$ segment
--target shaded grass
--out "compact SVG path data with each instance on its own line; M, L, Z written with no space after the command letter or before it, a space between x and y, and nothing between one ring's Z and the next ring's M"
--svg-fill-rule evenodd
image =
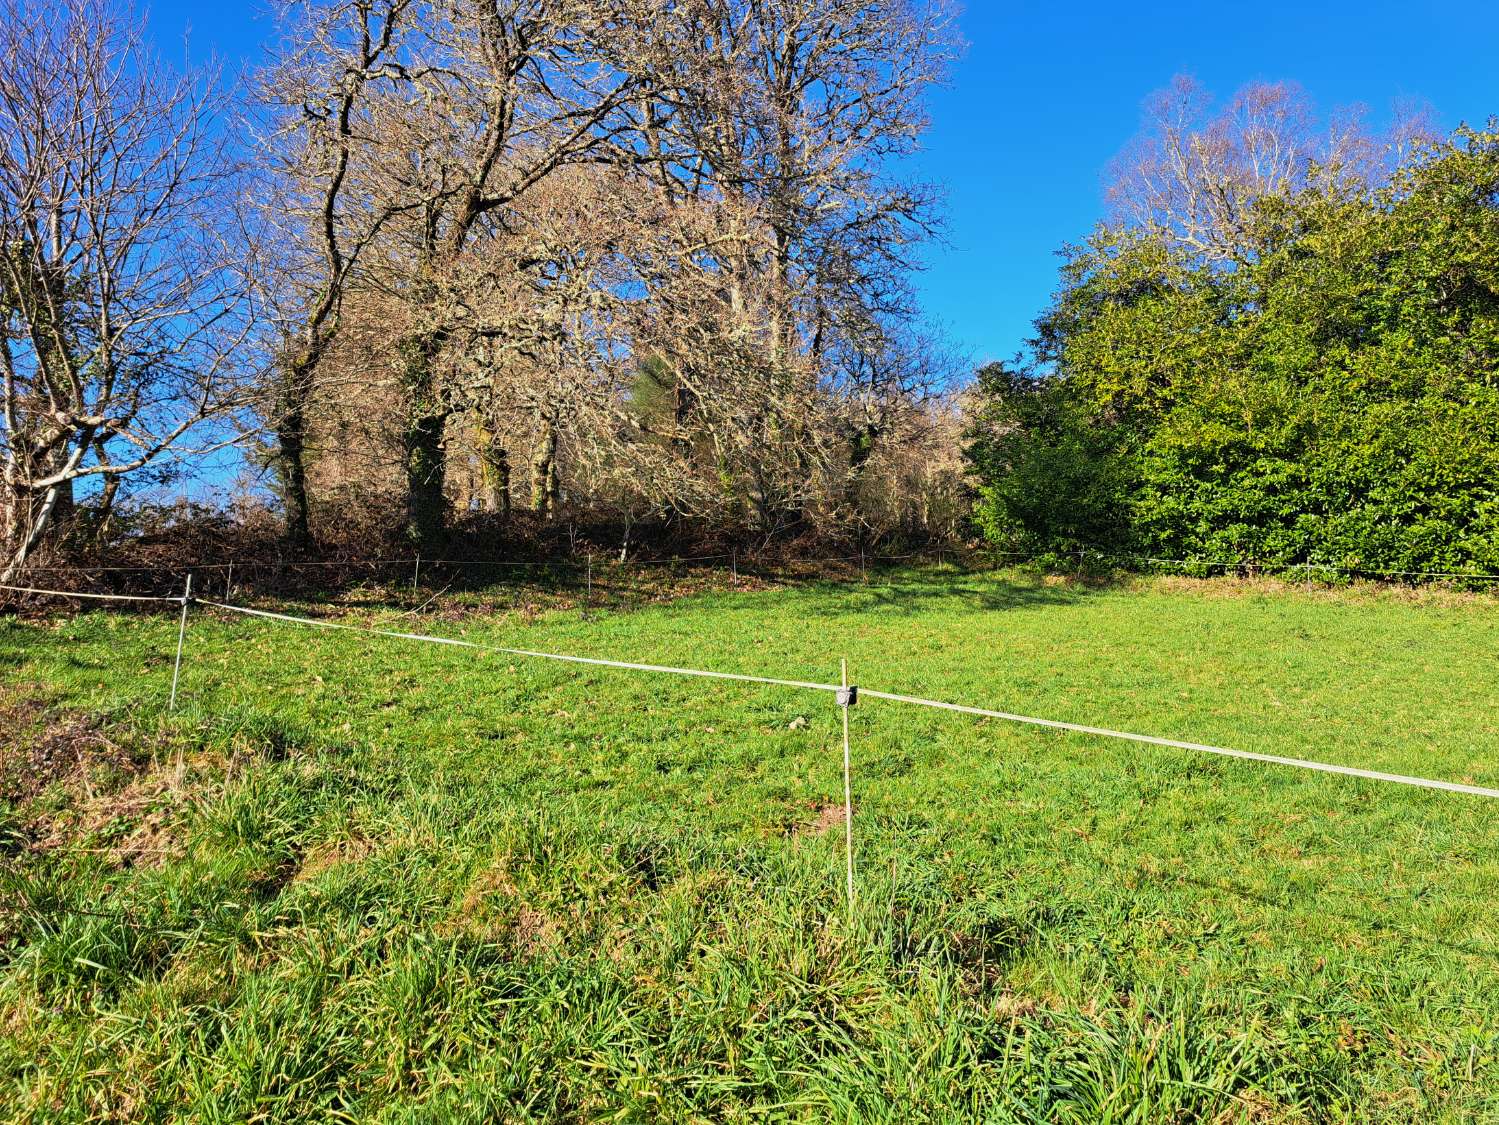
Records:
M92 613L50 624L0 624L0 659L62 708L107 716L115 738L155 756L172 844L156 861L124 860L107 845L134 826L81 816L65 843L37 848L35 804L9 809L0 1012L6 1116L30 1118L705 1120L1467 1120L1499 1117L1499 817L1482 801L865 702L853 714L860 900L851 925L843 909L839 834L802 831L842 796L837 709L822 695L561 666L199 614L191 625L183 710L163 717L175 622ZM1499 779L1499 607L1487 601L1152 582L1093 588L1025 576L900 572L853 585L699 594L628 613L518 610L423 622L420 628L497 644L827 681L847 654L856 680L873 687L1256 750L1494 785Z

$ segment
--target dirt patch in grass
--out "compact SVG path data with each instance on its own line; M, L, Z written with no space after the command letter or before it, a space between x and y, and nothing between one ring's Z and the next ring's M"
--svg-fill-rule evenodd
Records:
M292 878L294 882L309 880L341 865L359 862L377 852L377 844L362 833L356 833L350 836L319 844L306 853L299 868Z
M178 788L173 770L152 768L152 760L123 738L117 740L102 718L55 707L32 685L15 685L0 690L0 798L15 807L23 845L37 851L51 850L94 837L117 867L159 862L173 851L171 824Z
M546 914L527 906L522 906L517 916L513 932L513 941L517 951L527 956L536 956L553 951L560 945L561 930L559 925Z
M99 848L116 867L154 866L182 853L176 836L174 810L178 803L178 788L169 772L159 771L140 778L120 790L88 798L69 808L39 811L30 822L34 850L49 850L92 839L106 841Z
M836 829L841 830L845 823L846 815L846 806L841 803L822 803L812 805L810 819L792 827L790 834L794 836L807 835L822 836Z
M112 780L137 773L137 764L132 755L105 734L98 719L73 712L54 710L36 689L23 685L4 689L0 697L0 799L22 805L58 783L76 788L91 797L96 787L108 787Z
M456 916L445 925L446 930L486 941L508 942L515 953L524 957L536 957L554 952L562 946L565 932L565 923L546 911L527 901L511 877L508 857L503 857L477 874L467 888Z

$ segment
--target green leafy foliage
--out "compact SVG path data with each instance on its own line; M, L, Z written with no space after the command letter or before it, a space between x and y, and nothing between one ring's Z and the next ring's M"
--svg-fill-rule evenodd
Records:
M970 430L971 458L983 482L978 522L990 539L1062 547L1076 537L1174 557L1273 563L1313 561L1354 567L1442 571L1499 569L1499 133L1465 131L1405 164L1377 191L1347 197L1311 189L1275 202L1283 237L1233 267L1195 260L1155 230L1103 228L1069 253L1060 294L1040 323L1036 353L1049 374L1044 380L980 378L978 413Z
M1131 462L1116 450L1122 438L1116 426L1090 424L1086 404L1070 393L1070 385L995 363L978 372L979 407L971 426L967 457L982 481L975 516L988 538L1040 551L1063 549L1075 544L1115 543L1122 529L1118 516L1129 494Z

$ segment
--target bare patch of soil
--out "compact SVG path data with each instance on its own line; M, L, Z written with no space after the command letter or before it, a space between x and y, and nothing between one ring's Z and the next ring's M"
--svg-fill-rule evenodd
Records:
M13 685L0 689L0 798L17 807L23 845L37 851L53 849L93 837L105 841L101 848L118 867L157 862L172 852L171 811L176 802L176 782L170 769L152 769L150 758L114 739L99 718L53 707L34 685Z
M97 719L51 709L44 697L24 685L5 689L0 698L0 798L18 804L27 802L57 783L78 787L90 797L96 784L108 785L110 778L135 774L138 766L130 754L103 733Z
M792 836L809 835L822 836L836 829L841 830L845 824L846 814L846 806L841 803L823 803L812 805L810 809L810 819L793 826L790 832Z

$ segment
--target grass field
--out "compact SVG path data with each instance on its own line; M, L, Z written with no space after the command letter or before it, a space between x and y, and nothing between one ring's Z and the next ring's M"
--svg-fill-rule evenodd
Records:
M858 901L851 920L843 897L841 726L829 695L599 670L199 614L192 620L179 712L165 714L176 619L94 613L49 621L0 619L0 778L6 786L0 961L0 1116L9 1119L624 1120L1499 1121L1499 803L863 701L852 713ZM829 682L845 655L859 684L1048 717L1425 776L1499 785L1499 602L1481 598L1154 580L1090 587L1026 575L904 571L856 583L697 593L632 610L477 611L504 596L442 598L418 617L345 598L349 619L523 647Z

